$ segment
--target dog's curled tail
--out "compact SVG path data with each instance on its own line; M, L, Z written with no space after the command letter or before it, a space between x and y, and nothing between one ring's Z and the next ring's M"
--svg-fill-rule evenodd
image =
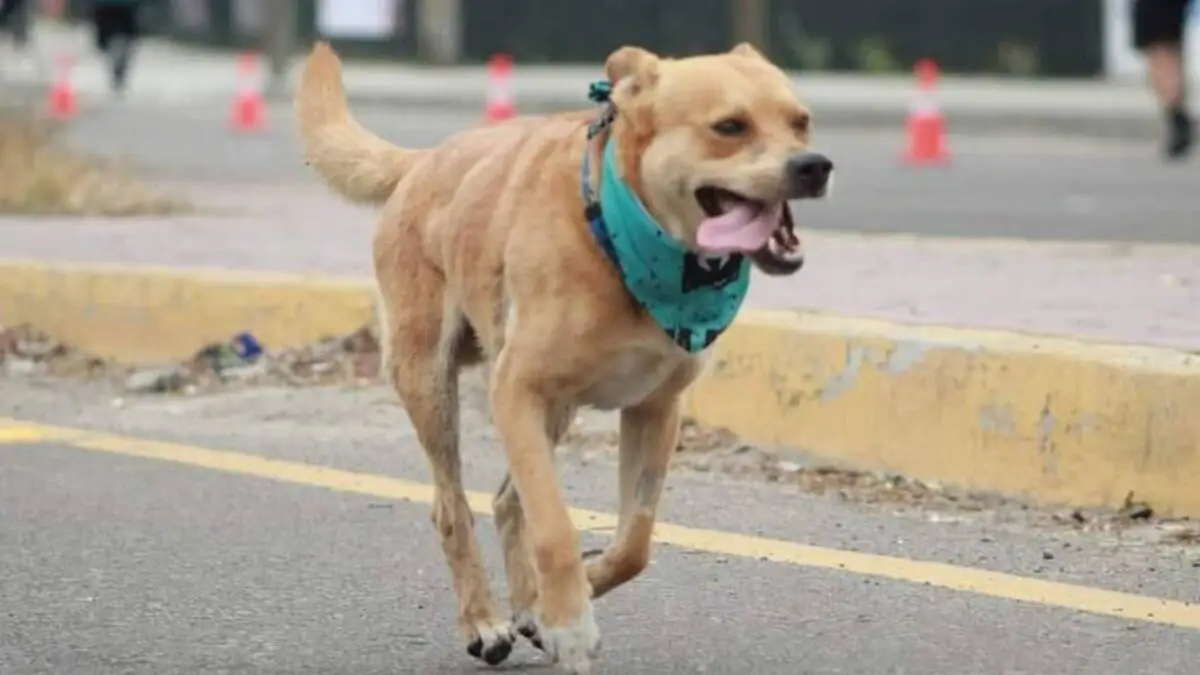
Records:
M350 201L358 203L378 204L387 200L419 152L397 147L363 128L352 116L347 105L345 90L341 78L341 61L331 47L324 41L318 41L306 61L294 99L294 108L306 161L334 190Z

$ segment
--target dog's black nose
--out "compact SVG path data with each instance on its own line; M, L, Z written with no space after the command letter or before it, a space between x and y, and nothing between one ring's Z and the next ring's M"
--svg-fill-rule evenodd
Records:
M791 186L791 196L795 199L822 196L834 167L832 161L824 155L816 152L803 152L792 156L787 163L787 170Z

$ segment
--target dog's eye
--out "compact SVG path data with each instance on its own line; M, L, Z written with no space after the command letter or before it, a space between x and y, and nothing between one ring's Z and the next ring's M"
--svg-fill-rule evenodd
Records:
M792 125L796 132L801 133L807 133L809 130L811 120L809 115L806 114L795 117Z
M720 121L713 125L712 129L717 133L724 136L738 136L748 132L749 126L745 120L738 118L729 118Z

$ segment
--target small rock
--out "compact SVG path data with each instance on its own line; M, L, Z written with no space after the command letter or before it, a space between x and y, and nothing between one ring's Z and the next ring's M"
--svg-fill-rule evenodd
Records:
M25 356L38 360L44 360L59 354L66 350L59 344L41 336L34 339L29 339L19 340L16 345L16 352Z
M268 366L262 359L250 364L228 367L220 371L221 378L245 382L264 375L268 372Z
M779 470L784 473L796 473L802 470L802 466L796 462L790 461L781 461L778 465Z
M955 516L936 512L932 512L927 516L927 520L932 523L958 523L963 522L963 519Z
M331 359L350 350L346 349L342 341L330 340L315 344L309 348L309 357L314 360L324 360Z
M171 367L143 370L135 372L126 379L123 387L128 391L134 393L164 393L178 390L186 384L186 371L176 365Z
M1163 533L1162 540L1168 543L1188 545L1195 545L1200 544L1200 530L1188 524L1178 523L1172 523L1162 527Z
M341 348L350 353L363 353L378 352L380 347L378 342L369 326L364 326L357 331L343 338L341 344Z
M361 353L355 353L353 361L353 371L356 377L365 379L374 378L380 374L380 356L378 352L365 352Z
M4 361L6 374L13 377L24 377L37 374L39 370L39 365L35 360L23 358L16 358L14 359L7 359Z
M1049 551L1044 551L1042 555L1043 560L1053 560L1055 557L1053 553Z
M1143 520L1151 518L1154 513L1152 508L1146 502L1133 501L1134 494L1131 490L1127 495L1121 508L1118 513L1119 517L1132 520Z
M17 346L17 338L14 332L6 328L0 323L0 362L6 354L15 354Z
M199 350L193 358L193 362L207 370L222 373L226 370L243 366L250 362L244 358L229 344L213 343Z
M1153 516L1153 510L1147 503L1138 502L1129 504L1122 508L1120 512L1120 516L1131 520L1146 520Z
M1200 568L1200 559L1199 559L1192 561L1192 567L1195 568Z

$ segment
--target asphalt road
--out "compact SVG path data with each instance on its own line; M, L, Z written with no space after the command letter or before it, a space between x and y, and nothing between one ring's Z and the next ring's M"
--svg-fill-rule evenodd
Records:
M1155 148L1142 142L1096 141L1029 136L972 138L951 134L951 166L917 169L899 163L903 139L900 119L895 133L822 131L817 117L815 142L837 163L837 194L830 203L804 205L801 218L805 227L853 232L1042 239L1200 243L1200 194L1196 190L1200 170L1195 163L1163 165ZM91 149L128 155L169 175L228 180L307 181L316 182L301 161L288 105L274 104L269 111L269 129L261 134L239 135L227 129L227 110L210 103L172 110L114 102L87 111L73 126L72 136ZM417 147L430 146L451 133L479 121L479 116L459 110L400 110L376 106L356 111L367 127L396 142Z
M204 675L222 673L466 674L484 672L457 644L447 580L419 484L427 481L426 467L402 415L382 390L254 391L188 399L122 399L91 388L0 379L0 673L7 675ZM1200 551L1127 536L1046 531L976 513L952 517L855 505L769 485L681 471L672 475L663 520L700 529L698 549L659 543L647 574L598 603L604 646L598 673L816 674L1027 675L1188 675L1200 653L1200 611L1193 603L1200 599ZM604 455L567 452L561 462L562 478L574 505L611 512L614 469ZM486 490L499 479L499 452L479 413L468 410L464 418L469 489ZM1132 612L1148 597L1182 601L1170 608L1151 602L1165 623L1078 611L1087 602L1110 603L1099 588L1135 593L1115 602ZM502 672L551 672L535 650L522 644ZM478 527L495 581L502 578L492 524L481 516ZM818 567L843 551L872 553L856 572ZM1018 576L977 581L977 593L949 589L979 568ZM123 434L117 437L25 426L4 417ZM791 541L822 547L785 556ZM132 436L187 445L149 445L128 439ZM1036 586L1045 580L1072 584L1067 590ZM355 472L348 479L310 465ZM207 455L204 446L237 454ZM591 532L584 545L607 541ZM261 457L290 463L263 466Z

